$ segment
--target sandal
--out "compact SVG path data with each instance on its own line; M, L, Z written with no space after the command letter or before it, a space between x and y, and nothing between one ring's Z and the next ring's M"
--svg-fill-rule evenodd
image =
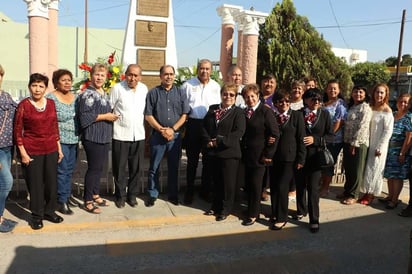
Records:
M385 208L388 209L394 209L398 206L399 202L400 201L395 202L389 201L386 206Z
M357 201L355 198L351 197L347 198L342 201L342 204L348 205L352 205L356 203Z
M99 196L95 197L93 197L93 202L97 204L98 206L105 207L109 206L108 202L104 199L103 199Z
M89 201L87 202L83 205L83 209L89 213L96 214L100 214L101 212L99 208L100 207L95 206L93 202L94 201Z
M372 194L365 194L359 201L360 204L366 205L370 205L374 199L374 195Z

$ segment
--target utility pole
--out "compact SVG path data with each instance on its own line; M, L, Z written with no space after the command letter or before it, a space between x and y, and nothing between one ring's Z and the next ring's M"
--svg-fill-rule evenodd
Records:
M399 43L398 52L397 63L396 70L395 87L397 93L399 89L399 70L401 62L402 54L402 50L403 38L405 19L406 15L406 11L405 9L403 10L401 26Z
M85 42L84 55L84 61L82 62L87 63L88 61L88 0L85 0L85 39L84 37Z

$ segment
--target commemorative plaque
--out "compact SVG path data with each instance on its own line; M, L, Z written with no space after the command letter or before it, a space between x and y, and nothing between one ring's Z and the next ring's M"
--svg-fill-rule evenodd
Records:
M137 3L137 14L140 15L151 16L168 17L169 15L169 0L155 0L157 1L149 0L138 0Z
M159 75L142 75L142 81L148 88L150 90L155 87L159 85L160 85L161 81ZM160 70L160 67L159 68Z
M135 42L136 46L162 47L167 47L167 22L159 22L143 20L136 20L135 25Z
M142 49L138 49L137 52L137 63L141 66L144 71L159 71L160 67L165 64L165 51L163 50L156 50Z

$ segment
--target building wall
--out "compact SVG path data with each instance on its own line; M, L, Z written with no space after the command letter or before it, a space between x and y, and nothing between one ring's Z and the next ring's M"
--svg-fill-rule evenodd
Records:
M358 63L362 63L367 61L367 51L365 50L354 49L336 48L332 48L332 50L337 57L339 57L344 60L347 64L352 65L354 65Z
M0 63L6 71L2 87L5 90L11 93L16 99L27 94L27 84L29 76L29 50L28 27L28 23L19 23L9 20L0 23L0 35L1 39L0 48ZM58 36L58 60L59 67L69 69L78 80L82 77L81 73L78 69L78 65L83 62L84 52L84 28L78 27L66 27L60 26ZM102 57L106 58L111 53L116 50L116 59L121 60L124 36L125 31L122 29L102 29L88 28L88 62L95 62L97 58Z

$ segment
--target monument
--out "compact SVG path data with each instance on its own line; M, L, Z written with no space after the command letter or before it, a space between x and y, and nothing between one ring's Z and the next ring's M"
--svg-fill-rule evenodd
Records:
M142 68L142 81L147 85L149 89L154 87L160 84L159 73L159 68L165 64L169 64L177 68L177 59L172 4L172 0L159 0L155 1L149 0L130 0L129 15L124 42L122 62L125 67L130 64L135 63L139 64Z

